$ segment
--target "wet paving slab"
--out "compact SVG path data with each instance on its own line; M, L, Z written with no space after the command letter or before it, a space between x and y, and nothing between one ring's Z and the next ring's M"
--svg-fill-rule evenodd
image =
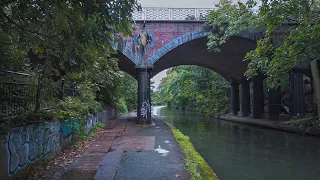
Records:
M181 179L185 180L190 178L184 166L183 155L171 132L171 130L160 118L153 117L154 124L150 126L146 126L141 130L134 133L133 137L138 137L141 139L152 137L154 137L154 147L140 151L130 151L124 152L116 173L114 180L148 180L159 179L172 180Z
M108 121L105 124L105 129L89 146L85 152L77 161L73 162L69 169L58 179L67 180L87 180L94 179L96 173L98 168L103 164L104 159L110 148L114 140L121 137L127 126L127 117L126 115L123 117L121 117L116 120Z
M64 173L60 179L65 180L86 180L93 179L95 175L96 171L99 167L105 155L108 151L111 146L113 139L107 139L105 138L107 133L105 132L99 136L95 141L91 143L89 147L86 151L77 161L73 163L71 167ZM110 136L114 138L116 136Z
M96 169L87 170L79 169L72 169L68 171L62 176L62 178L60 179L67 180L89 180L93 179L96 173Z
M73 163L72 167L60 178L63 180L87 180L91 179L102 180L115 179L119 180L126 179L134 180L155 179L183 179L188 179L188 176L185 170L182 155L168 127L161 123L161 120L156 120L154 125L141 125L137 124L135 119L136 115L134 112L120 117L112 122L107 122L106 125L105 130L90 146L77 162Z
M112 143L111 149L119 151L150 151L154 150L155 142L155 136L123 136L114 140L113 145Z

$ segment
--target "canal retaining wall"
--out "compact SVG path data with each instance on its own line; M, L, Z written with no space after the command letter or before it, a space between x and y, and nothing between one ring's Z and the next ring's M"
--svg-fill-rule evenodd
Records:
M7 135L0 136L0 179L8 179L31 164L42 158L48 158L60 151L71 142L73 133L79 132L80 125L78 119L73 120L68 120L61 122L57 121L15 128L11 130ZM96 115L92 114L89 114L87 119L83 125L84 132L89 132L93 127L104 120L111 119L117 116L116 108L111 108Z

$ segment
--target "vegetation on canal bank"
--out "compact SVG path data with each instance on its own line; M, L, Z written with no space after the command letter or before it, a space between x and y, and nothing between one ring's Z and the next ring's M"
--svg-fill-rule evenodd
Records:
M195 149L193 145L190 141L189 137L180 132L177 128L172 128L172 132L173 132L175 138L184 154L185 160L186 169L190 175L190 179L193 180L217 180L218 178L217 176L203 158Z
M74 122L77 118L79 124L84 124L87 119L87 114L98 114L107 106L117 107L118 114L124 114L131 110L135 109L137 106L137 81L132 77L126 73L122 73L119 77L115 76L113 84L108 84L109 88L102 86L96 89L91 82L84 82L78 81L77 90L77 96L67 96L61 99L54 95L50 98L54 99L50 104L53 108L38 110L40 111L35 112L31 109L27 108L13 116L9 116L5 118L5 121L0 121L0 135L6 135L12 128L55 121L73 120ZM42 92L46 96L52 96L44 91ZM45 100L47 98L41 98L41 100Z
M170 68L167 72L167 76L161 82L159 86L159 91L152 94L152 104L167 104L168 107L203 112L208 114L217 116L223 114L227 113L229 110L229 85L228 81L218 74L208 69L202 67L194 66L183 65L178 67Z
M274 0L273 1L265 0L258 1L252 0L244 2L233 3L229 0L221 0L217 5L219 8L212 10L208 16L208 25L214 28L208 37L208 49L219 52L221 46L227 42L231 37L236 36L245 31L262 28L266 28L265 33L257 43L257 47L246 54L245 59L248 63L248 67L245 75L250 78L260 74L266 76L269 88L276 88L283 85L280 78L289 73L298 63L310 63L311 69L310 75L314 85L314 99L317 103L317 112L320 113L320 77L319 70L320 26L319 24L320 20L319 12L320 8L320 0L292 0L288 1ZM288 30L287 34L281 33L281 29ZM252 11L252 8L259 6L257 11ZM320 116L317 116L319 121Z
M117 40L114 33L116 32L125 36L130 36L133 29L131 22L132 13L135 9L140 7L135 0L121 1L112 0L108 1L103 0L98 2L84 1L6 1L0 4L0 35L1 39L0 46L0 80L1 85L0 92L1 96L0 111L0 132L4 132L13 127L46 121L71 119L77 115L81 124L85 120L84 115L99 113L104 106L117 106L121 113L136 107L136 93L131 91L136 89L136 83L132 83L132 86L128 86L133 78L119 70L118 59L113 56L117 52L111 47L110 39ZM47 115L43 119L43 114Z

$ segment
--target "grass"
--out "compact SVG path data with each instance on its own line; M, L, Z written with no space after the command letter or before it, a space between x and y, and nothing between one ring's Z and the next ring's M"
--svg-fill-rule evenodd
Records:
M190 175L190 179L193 180L218 180L218 178L211 168L206 162L203 158L195 149L188 136L186 136L177 129L173 128L172 127L172 131L176 140L178 143L184 154L185 161L185 165L187 170Z

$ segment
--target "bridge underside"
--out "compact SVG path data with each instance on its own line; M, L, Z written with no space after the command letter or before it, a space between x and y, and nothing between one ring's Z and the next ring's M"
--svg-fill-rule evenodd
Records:
M218 73L224 77L229 80L235 79L236 80L242 80L247 67L247 63L243 61L246 53L256 47L256 43L250 40L238 37L233 37L225 44L221 47L220 52L209 52L207 48L207 37L202 38L196 39L189 42L181 45L170 51L163 56L158 60L153 65L151 77L168 68L180 65L196 65L208 68ZM130 59L121 53L117 53L117 58L119 58L119 65L120 69L128 73L137 79L137 75L135 65Z
M229 80L234 79L243 79L244 73L247 67L247 63L243 61L244 58L247 52L255 48L256 47L256 43L250 40L238 37L233 37L225 44L221 47L220 52L209 52L207 48L207 37L196 39L189 42L181 45L177 47L163 56L155 62L152 72L152 77L153 76L164 70L174 66L183 65L196 65L208 68L218 73Z
M139 91L138 114L138 120L143 123L150 123L151 112L150 89L150 79L160 72L171 67L182 65L196 65L208 68L216 72L224 77L230 82L231 88L231 110L234 115L248 116L251 114L253 118L262 118L266 108L268 110L270 119L277 120L283 106L281 103L280 89L264 92L264 77L260 76L254 77L251 82L245 79L244 74L247 68L247 62L243 61L245 56L248 51L255 49L257 43L245 38L237 37L233 37L220 48L220 52L209 52L207 49L207 37L203 37L189 41L178 46L167 52L158 59L154 61L152 68L147 69L136 69L136 64L125 55L119 52L117 56L119 59L119 65L120 69L128 73L138 80ZM290 74L290 116L303 116L305 113L304 96L303 71L296 68ZM265 107L265 102L268 102L268 107ZM250 92L254 93L252 98ZM252 81L252 86L249 85Z
M117 57L119 59L118 63L120 70L121 70L127 73L136 79L137 79L137 76L136 67L135 63L130 60L130 59L120 52L118 52L115 57Z

